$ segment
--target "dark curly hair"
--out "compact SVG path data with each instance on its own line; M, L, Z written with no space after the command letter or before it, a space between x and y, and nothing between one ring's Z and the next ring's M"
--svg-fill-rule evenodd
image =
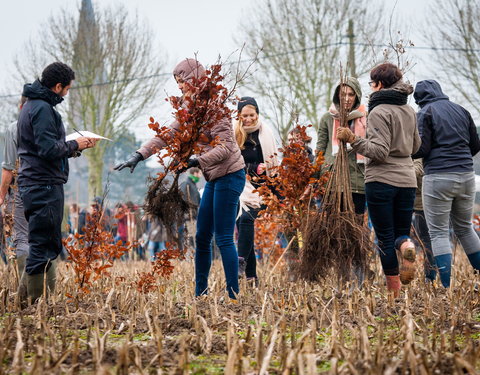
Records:
M54 62L46 67L43 71L40 82L48 88L54 88L58 82L64 87L68 86L75 77L75 72L67 65L61 62Z
M371 69L370 76L371 80L377 84L381 82L384 88L389 88L401 79L402 79L403 75L400 69L395 65L391 63L383 63Z

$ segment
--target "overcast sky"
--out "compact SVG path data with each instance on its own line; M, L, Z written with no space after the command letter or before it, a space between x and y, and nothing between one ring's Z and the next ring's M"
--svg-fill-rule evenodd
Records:
M207 64L214 62L220 53L224 58L239 48L232 41L241 17L248 19L254 9L255 0L128 0L93 0L94 5L102 7L107 4L122 3L132 12L137 11L140 16L147 19L154 32L156 40L167 53L173 69L174 62L198 52L198 59ZM0 61L0 92L10 94L13 89L8 86L8 78L13 69L12 62L14 55L22 53L22 45L36 34L44 22L61 7L77 9L82 0L0 0L0 44L1 48ZM432 0L398 0L397 12L411 31L409 37L418 45L425 45L414 26L417 22L424 24L426 8ZM428 70L422 68L421 63L411 73L413 81L420 79L427 78ZM395 0L375 0L385 3L387 7L393 6ZM385 22L388 22L389 14L385 14Z
M233 42L233 36L237 29L238 23L241 17L248 19L250 12L254 11L254 0L142 0L92 0L95 6L101 6L114 3L121 3L133 12L138 11L139 15L146 18L154 31L156 39L168 54L171 61L175 61L198 52L200 61L213 62L219 54L226 56L238 48ZM0 87L4 87L6 79L12 68L11 62L16 53L21 54L21 48L23 44L40 30L41 24L45 21L60 8L65 7L73 9L79 6L82 0L24 0L20 1L0 0L0 44L1 48L0 61ZM399 0L397 6L398 14L405 20L411 20L412 25L418 20L425 20L424 12L428 3L433 0ZM386 5L390 7L394 4L394 0L383 0ZM421 42L416 40L416 45Z

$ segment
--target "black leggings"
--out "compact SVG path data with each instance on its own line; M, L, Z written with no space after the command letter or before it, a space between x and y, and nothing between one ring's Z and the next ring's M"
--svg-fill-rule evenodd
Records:
M250 208L249 212L242 211L242 214L237 221L238 235L238 255L246 260L246 269L245 273L247 278L257 278L256 269L256 256L254 248L255 221L261 208L256 209Z
M366 209L366 198L365 194L357 193L352 193L352 197L354 205L354 210L357 215L362 215L365 213Z

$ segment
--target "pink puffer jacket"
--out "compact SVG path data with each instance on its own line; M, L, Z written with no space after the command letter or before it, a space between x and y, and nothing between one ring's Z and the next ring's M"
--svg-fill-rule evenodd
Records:
M217 123L210 129L204 131L206 138L205 142L200 144L203 148L202 154L198 156L200 166L206 180L211 181L237 171L244 169L245 166L243 157L234 137L233 130L230 118L226 117ZM185 81L195 76L198 78L205 74L205 70L201 64L194 59L186 59L179 63L174 70L174 75L179 77ZM162 149L166 144L162 139L155 137L144 143L138 151L145 159ZM181 125L175 120L170 126L173 131L177 131ZM220 142L213 147L209 143L218 137Z

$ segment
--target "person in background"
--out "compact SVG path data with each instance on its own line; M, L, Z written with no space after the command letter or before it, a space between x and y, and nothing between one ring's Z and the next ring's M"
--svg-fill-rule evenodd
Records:
M22 281L19 286L19 293L21 301L26 299L26 279L24 275L26 260L29 251L28 238L28 223L25 217L23 205L22 201L14 180L15 171L17 170L18 158L17 148L18 144L17 139L17 121L15 121L6 128L4 139L5 147L3 152L2 173L0 188L0 209L3 205L6 209L5 212L9 212L13 217L13 245L15 249L18 276ZM28 98L22 96L19 105L20 111Z
M204 133L204 140L200 146L204 146L201 153L188 161L188 167L199 167L207 181L202 197L198 214L196 238L195 271L196 284L195 291L197 297L208 293L208 281L212 260L211 242L214 234L221 253L229 298L235 303L236 296L239 292L238 279L238 258L233 237L239 198L245 184L244 162L237 144L234 139L230 118L224 117ZM205 69L196 59L186 59L178 63L173 73L184 98L192 95L185 83L201 79L206 76ZM166 146L165 142L160 137L155 137L148 141L125 162L115 166L115 170L120 170L127 167L132 171L139 162L146 159ZM170 127L172 133L177 132L181 124L175 120ZM214 139L220 139L219 143L212 145Z
M105 206L105 202L104 198L97 196L98 197L94 197L92 202L90 206L90 209L91 213L98 213L101 209L101 219L102 229L108 232L111 231L112 227L112 214L111 210L107 207Z
M448 97L443 92L439 83L434 80L425 80L417 83L414 95L415 101L420 107L417 119L418 128L421 135L421 147L413 158L423 158L424 175L423 180L423 191L422 195L425 215L432 244L432 248L442 285L447 289L450 285L452 258L452 250L449 238L449 223L451 222L455 233L461 244L474 270L480 271L480 240L474 230L472 220L475 196L475 176L473 166L473 158L480 150L480 143L475 124L469 112L461 106L450 101Z
M334 93L330 109L322 117L319 125L316 152L322 152L324 156L325 160L323 168L329 170L334 163L338 149L338 140L336 136L340 125L340 110L341 96L344 104L347 115L348 126L355 135L365 138L366 132L366 108L361 103L362 93L360 84L356 78L351 77L347 77L344 83L337 86ZM364 178L365 172L365 156L351 151L349 153L349 163L351 187L355 213L362 216L359 220L363 220L363 216L366 211L365 184Z
M427 281L434 282L436 278L436 272L435 261L433 256L432 247L427 224L423 207L422 194L422 179L424 174L423 169L423 163L422 159L415 159L414 163L417 180L417 187L414 208L413 225L419 241L421 241L424 246L420 246L425 250L424 269L425 277Z
M148 243L148 247L147 247L151 262L153 261L158 253L166 249L167 233L166 229L161 221L158 217L150 217L149 223L149 227L147 237Z
M387 284L387 289L396 297L400 295L401 283L406 284L411 282L415 274L416 251L410 235L415 193L417 185L415 171L411 155L420 148L420 138L417 130L415 110L407 104L408 97L413 91L413 87L402 80L403 74L396 65L389 63L382 63L371 70L369 83L373 92L370 96L368 113L366 139L359 136L346 127L338 128L337 139L351 144L353 151L368 158L365 168L365 188L368 211L380 246L380 257ZM401 268L397 257L396 249L401 252Z
M77 203L72 203L69 208L69 233L73 235L79 233L79 223L80 209Z
M194 167L189 169L187 178L180 184L180 188L185 198L190 204L190 209L185 219L185 223L179 228L179 235L180 249L183 250L185 239L185 230L187 231L188 239L188 245L195 249L195 240L193 235L195 232L198 210L200 203L200 194L197 185L203 175L199 168Z
M126 203L127 231L127 241L131 244L137 244L134 248L136 255L137 259L144 259L144 251L141 242L142 235L145 231L145 224L142 217L139 207L135 205L131 200Z
M315 159L315 157L312 149L309 145L313 138L309 137L308 136L305 140L300 139L300 133L299 129L295 127L288 133L287 138L287 142L290 143L295 142L303 144L305 151L306 152L311 163L314 163Z
M238 103L238 120L234 120L234 133L246 166L246 173L250 177L246 182L245 187L240 197L240 215L237 221L238 237L239 277L246 276L247 280L252 280L257 286L258 280L256 269L256 256L254 247L255 231L255 220L261 210L265 208L259 194L253 191L261 185L261 181L254 181L253 178L270 175L272 168L279 164L276 157L277 149L274 135L268 126L259 117L259 108L255 99L251 97L242 97Z
M117 219L115 242L121 241L124 245L127 241L128 232L127 227L127 210L126 206L122 203L118 202L115 207L115 218Z

